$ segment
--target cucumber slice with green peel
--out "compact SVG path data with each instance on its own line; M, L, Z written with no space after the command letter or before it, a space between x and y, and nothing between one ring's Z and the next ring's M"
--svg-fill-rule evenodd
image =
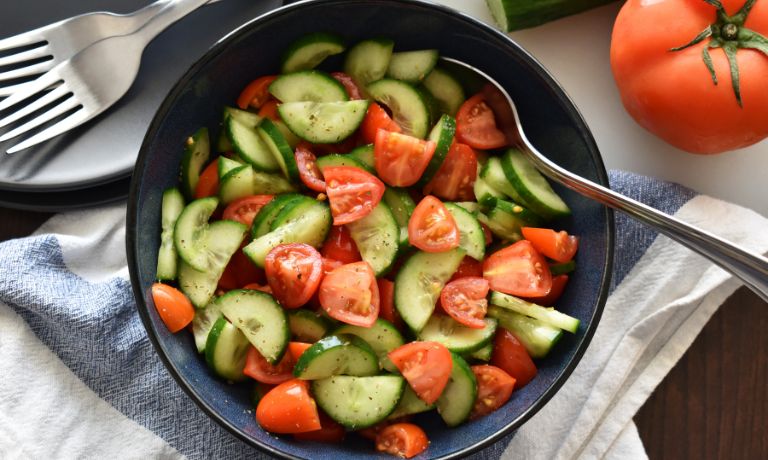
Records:
M507 294L493 291L491 295L491 304L538 320L547 325L565 330L572 333L576 333L580 324L580 320L558 311L553 308L544 307Z
M485 203L491 207L486 213L478 216L479 220L489 227L492 233L498 237L507 240L516 241L522 239L521 228L527 226L538 226L541 220L538 216L518 204L496 198L491 198Z
M386 76L394 79L406 81L410 83L417 83L423 80L434 68L437 63L439 56L438 50L434 49L421 50L393 53L390 58L389 65L386 72Z
M332 224L332 218L330 209L326 203L317 202L299 216L292 219L286 224L255 239L242 250L258 267L263 267L266 256L273 248L281 244L294 243L305 243L320 248Z
M297 191L296 185L280 175L265 173L257 171L253 171L253 194L258 194L275 195L288 193Z
M174 241L174 228L178 218L184 208L184 199L178 188L169 188L163 192L161 211L161 232L160 245L158 253L156 276L157 280L176 280L178 255Z
M466 95L462 86L456 78L447 71L436 66L427 76L422 83L424 87L432 96L436 100L441 112L448 115L455 116L459 109L466 99Z
M217 375L230 381L241 381L245 379L243 372L247 354L250 344L241 331L231 324L223 317L219 317L212 327L206 341L205 354L207 364Z
M392 79L382 79L369 84L366 89L373 99L389 108L392 112L394 121L402 128L403 133L422 139L427 135L430 125L430 113L426 102L420 92L413 86L405 82Z
M526 349L532 358L544 358L563 335L562 329L550 326L538 320L515 312L491 305L488 309L488 317L498 318L499 326L510 331L522 344Z
M298 200L302 200L305 196L298 194L291 193L277 196L265 205L258 213L254 219L251 229L251 237L254 239L267 234L271 229L272 223L283 208L293 201Z
M212 299L216 290L218 282L227 264L232 256L239 248L247 229L244 225L234 221L222 220L209 224L204 244L204 253L208 260L208 268L204 271L196 270L182 260L179 264L178 273L178 283L181 290L190 300L195 307L201 308L206 306Z
M192 199L203 167L208 161L210 157L210 142L208 128L201 128L191 136L187 138L184 153L181 162L181 188L184 195L187 199Z
M214 302L212 302L205 306L206 307L196 309L195 312L192 323L192 328L194 340L199 353L203 353L205 349L208 336L215 323L222 315L219 306Z
M288 128L286 124L279 120L272 120L273 124L276 126L283 136L291 149L295 149L297 145L301 142L301 138L297 136Z
M228 158L224 156L220 156L218 159L217 169L218 167L218 177L220 181L231 171L240 167L244 166L244 164L238 161Z
M388 371L395 373L399 372L397 368L387 356L389 352L401 346L405 343L403 336L392 323L380 318L370 327L366 327L351 325L344 325L334 330L332 334L336 335L345 334L351 334L361 338L371 347L378 358L378 366Z
M374 149L373 144L369 144L360 146L352 150L348 155L353 158L354 158L366 166L367 170L375 175L375 166Z
M186 205L178 217L174 229L174 243L180 257L193 268L200 271L206 271L209 267L209 256L207 252L209 226L208 221L219 204L219 200L213 196L201 199L195 200Z
M369 102L365 100L354 100L343 102L291 102L282 104L277 108L281 118L291 131L299 137L312 143L325 144L332 144L341 142L353 134L361 124L366 114Z
M466 251L466 255L478 261L482 261L485 255L485 235L479 221L473 214L454 203L445 202L444 204L453 217L457 225L460 235L460 240L459 247Z
M325 59L330 56L342 53L345 49L344 41L338 36L328 33L319 32L306 35L291 44L287 49L282 58L281 73L288 73L303 70L312 69L319 65Z
M356 167L375 174L375 171L371 171L368 166L348 154L330 154L317 158L316 163L321 172L323 172L325 168L339 166L349 166Z
M388 205L400 229L399 240L399 245L401 249L409 247L408 230L408 223L416 205L406 189L399 188L387 187L381 200Z
M478 203L482 206L486 206L490 203L492 204L492 200L497 198L502 199L507 198L506 195L492 187L484 180L478 176L475 181L474 186L474 193Z
M297 361L293 371L295 377L305 380L318 380L337 375L368 376L375 375L379 372L378 358L371 347L365 341L354 335L333 335L323 338L304 351Z
M452 370L447 384L443 392L436 402L437 411L449 427L454 427L466 421L469 417L474 406L478 391L477 381L473 371L468 364L462 357L455 353L451 353L452 359Z
M460 207L465 210L476 216L479 211L480 211L478 202L468 201L466 202L454 202L455 205Z
M233 152L233 147L226 133L225 129L221 129L216 144L216 150L218 153Z
M487 362L491 359L493 351L493 344L492 342L479 349L468 354L469 357L478 360Z
M224 177L220 179L219 190L219 194L222 204L227 204L237 199L252 195L254 194L254 171L251 165L243 165L228 172Z
M366 428L384 420L397 406L406 385L403 377L395 375L382 375L365 377L345 376L335 376L320 380L312 381L312 393L321 409L335 421L351 430Z
M256 129L232 116L228 116L225 120L225 129L235 152L238 156L258 170L266 172L275 172L280 171L280 166L267 145L258 133Z
M219 297L216 301L223 315L244 334L247 339L269 363L275 364L279 362L286 350L290 336L287 317L284 310L271 295L260 291L244 289L246 290L233 290Z
M308 310L300 309L288 311L288 316L289 328L294 339L299 342L314 343L321 339L328 331L330 324L326 318L318 315Z
M281 102L301 102L305 101L326 102L331 102L348 101L349 98L343 85L330 75L324 72L316 70L306 70L297 72L285 74L280 76L273 82L269 85L269 92Z
M393 420L405 416L425 412L435 408L435 404L428 404L419 398L409 385L406 385L402 395L395 409L386 419Z
M270 226L270 231L273 231L285 225L287 225L300 216L306 211L315 206L318 202L314 199L307 196L301 195L301 199L289 202L280 211L275 217Z
M384 77L389 66L394 47L394 42L390 39L380 38L378 39L371 39L362 41L358 43L348 51L344 65L344 72L350 76L362 89L371 82L379 80Z
M241 109L233 107L224 107L223 121L228 117L232 117L246 126L250 128L254 128L259 125L259 124L263 118L256 113Z
M497 197L505 199L509 198L514 202L526 206L526 204L510 181L508 180L501 163L501 158L492 155L483 165L480 171L480 176L491 188L500 192L507 197Z
M400 229L391 210L382 200L369 214L362 218L346 224L351 236L360 252L362 259L370 265L377 277L386 273L392 266L396 260L400 244Z
M436 145L435 151L419 181L419 186L425 186L431 180L441 167L449 151L454 139L456 128L456 122L454 118L449 115L442 115L429 134L428 140L434 141Z
M531 211L545 218L555 218L570 215L571 211L566 204L552 189L550 185L544 177L527 159L522 152L514 149L509 149L500 160L506 177L515 188L522 199L528 206Z
M427 322L425 326L418 334L419 340L439 342L447 347L450 351L458 353L469 353L482 348L491 342L494 336L497 326L497 321L493 318L484 318L485 327L481 329L471 328L463 325L446 315L433 315Z
M265 118L256 129L259 135L272 154L284 175L288 180L299 183L300 179L298 168L293 150L288 144L285 138L275 124L270 120Z
M573 272L576 268L576 264L574 260L563 263L557 263L549 265L550 271L553 276L556 276Z
M446 252L430 253L419 251L406 260L395 279L394 300L395 306L398 312L410 329L417 332L422 330L434 311L436 302L445 284L455 272L466 253L463 249L457 248Z

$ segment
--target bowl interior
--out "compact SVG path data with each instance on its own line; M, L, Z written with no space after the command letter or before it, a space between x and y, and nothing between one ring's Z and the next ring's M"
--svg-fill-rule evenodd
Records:
M501 83L515 100L528 137L541 151L558 163L591 180L607 185L607 175L592 137L576 109L547 73L509 38L471 18L437 5L401 0L322 0L285 7L255 20L224 38L187 72L166 99L149 128L134 174L128 214L128 242L129 264L139 310L156 349L178 382L211 416L246 441L279 455L306 458L356 458L363 454L376 455L368 442L352 438L340 446L302 443L264 433L255 422L253 406L249 403L250 384L230 385L213 376L195 350L191 333L170 334L159 319L148 291L154 280L160 230L161 191L176 184L184 139L203 125L210 128L213 140L218 136L222 107L233 104L240 90L254 77L278 72L281 52L295 39L311 31L332 31L343 35L349 42L381 35L394 39L397 50L436 48L443 55L461 60L483 70ZM554 186L573 210L573 216L558 224L581 237L576 270L559 308L583 321L578 334L565 336L548 358L538 361L539 375L527 387L515 392L509 404L485 418L448 430L434 413L419 418L427 430L431 443L425 457L455 457L487 444L522 424L557 391L582 354L596 326L607 292L612 257L613 221L610 211L561 187ZM339 60L326 63L328 68L340 69Z

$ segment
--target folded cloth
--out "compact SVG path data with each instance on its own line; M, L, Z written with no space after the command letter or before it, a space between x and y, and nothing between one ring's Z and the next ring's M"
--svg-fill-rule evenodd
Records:
M125 206L119 205L100 209L56 215L32 236L0 243L0 368L6 369L0 383L0 458L178 458L251 458L265 455L236 439L199 410L168 374L149 342L139 318L128 281L124 246ZM720 304L740 285L736 280L701 257L617 213L617 239L614 284L597 331L580 364L553 399L514 434L476 454L473 458L563 458L588 457L643 458L645 453L631 418L679 358ZM768 220L749 210L695 193L682 187L623 172L611 172L611 187L763 254L768 250L768 232L753 230L768 228Z

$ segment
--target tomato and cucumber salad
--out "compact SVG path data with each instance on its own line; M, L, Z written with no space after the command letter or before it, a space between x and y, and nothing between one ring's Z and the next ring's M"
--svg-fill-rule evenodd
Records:
M434 411L450 428L496 411L537 375L536 360L546 357L564 333L577 333L580 321L554 308L574 271L579 238L559 228L571 210L521 154L508 144L481 92L466 99L461 80L440 65L436 50L397 50L389 39L364 40L347 49L341 38L323 33L304 36L286 51L279 72L256 77L223 112L220 134L213 140L206 127L191 135L184 144L179 186L164 191L160 212L162 230L153 297L159 316L171 332L190 329L197 349L214 374L234 384L255 384L256 419L263 429L304 441L341 442L349 432L372 438L377 450L409 458L429 448L428 436L411 415ZM330 73L318 69L325 57L345 52L343 70Z

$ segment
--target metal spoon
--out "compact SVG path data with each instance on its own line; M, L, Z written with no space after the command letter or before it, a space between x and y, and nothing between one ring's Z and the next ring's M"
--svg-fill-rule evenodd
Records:
M487 101L495 113L499 126L510 141L520 149L537 169L545 175L584 196L612 208L622 211L631 217L648 225L681 244L705 257L740 279L764 301L768 302L768 259L762 256L750 253L741 247L717 236L588 180L566 170L551 161L535 148L526 137L518 115L516 107L509 95L498 83L486 74L470 65L454 59L442 57L443 61L470 71L479 76L488 83L483 89Z

